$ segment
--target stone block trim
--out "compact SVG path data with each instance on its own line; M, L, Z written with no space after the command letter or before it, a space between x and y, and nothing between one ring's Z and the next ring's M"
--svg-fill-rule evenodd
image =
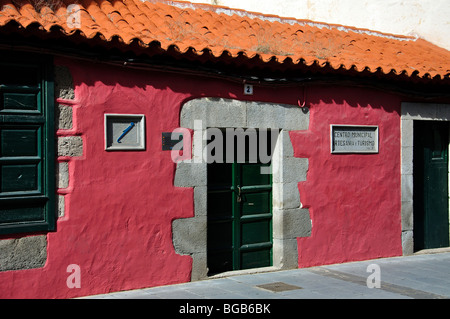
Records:
M55 118L56 122L57 146L57 154L58 159L56 180L57 178L58 196L57 207L58 217L65 217L66 196L70 193L70 188L69 171L71 167L70 162L73 157L79 157L83 155L83 138L77 128L75 118L75 108L78 106L75 97L75 89L73 79L69 69L66 66L58 65L55 68L55 97L57 104L56 114Z
M297 237L311 236L311 222L308 210L301 207L298 183L305 180L308 168L308 159L295 157L289 134L289 130L307 130L309 126L309 115L297 106L289 105L242 101L217 98L200 98L187 102L182 108L180 114L180 126L194 130L193 141L193 154L192 159L177 163L174 181L174 187L194 187L194 206L195 216L191 218L175 219L172 224L173 242L176 253L183 255L190 255L193 259L191 281L207 278L207 189L207 163L202 159L202 155L195 152L199 143L204 143L203 138L208 127L227 128L262 128L281 129L272 157L273 195L273 266L279 269L298 268ZM195 125L199 119L202 123L202 127Z
M69 130L73 128L73 110L71 106L64 105L62 104L58 104L58 106L56 110L56 117L57 123L56 127L59 129Z
M58 181L57 186L59 188L67 188L69 185L69 173L68 162L59 162L57 169L57 177Z
M25 237L21 238L0 240L0 271L28 269L39 268L44 266L47 258L47 244L46 235L40 235L38 236Z
M67 156L69 157L82 156L83 152L83 141L81 137L82 136L61 136L63 137L58 137L58 141L57 145L58 149L58 156Z
M72 76L69 69L66 66L56 65L54 69L55 89L55 94L57 98L68 100L75 100L74 86Z
M172 222L173 234L173 243L176 252L181 255L191 255L193 259L193 268L191 276L192 281L200 280L207 277L206 256L206 247L204 247L207 240L206 235L207 221L206 214L202 216L196 216L193 218L177 219Z
M304 114L299 107L295 105L275 104L260 102L242 101L218 98L201 98L187 102L182 108L180 115L180 123L181 127L194 129L194 120L202 120L209 127L213 127L224 128L228 127L235 128L270 128L288 130L307 130L309 126L309 116Z
M273 233L273 237L279 239L295 239L298 237L309 237L311 234L311 219L309 214L309 210L296 208L294 209L273 209L273 222L274 228Z
M202 163L195 163L179 162L176 169L174 181L174 185L177 187L185 187L206 186L207 182L207 173L205 169L205 165Z

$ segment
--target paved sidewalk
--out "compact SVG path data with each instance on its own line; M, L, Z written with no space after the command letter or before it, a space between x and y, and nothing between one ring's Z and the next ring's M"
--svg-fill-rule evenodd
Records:
M410 256L378 259L373 260L291 270L239 275L174 285L128 291L85 297L91 299L439 299L450 299L450 251L425 254L418 254ZM379 289L376 284L379 277Z

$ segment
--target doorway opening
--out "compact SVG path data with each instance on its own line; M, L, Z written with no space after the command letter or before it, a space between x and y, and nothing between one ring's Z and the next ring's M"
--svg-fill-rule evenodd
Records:
M215 271L219 276L229 273L218 270L208 269L208 259L211 266L212 248L214 243L221 244L234 242L225 236L234 236L235 241L239 238L232 230L237 229L244 235L241 252L247 249L249 254L240 257L239 268L254 267L249 260L258 261L262 260L254 250L250 255L250 250L261 244L261 255L271 253L269 260L271 266L248 269L248 271L263 271L268 268L275 269L292 269L298 267L298 237L310 237L312 225L309 210L301 206L298 183L306 180L308 168L308 158L295 157L289 133L293 130L309 130L309 113L295 105L278 104L253 101L242 101L227 99L205 97L187 101L183 106L180 113L180 127L193 129L192 148L192 159L177 162L174 179L174 187L193 187L194 217L179 218L172 220L172 241L177 254L192 256L191 281L209 278ZM257 134L249 134L254 138L259 138L263 130L279 133L273 142L276 146L270 159L264 158L264 152L260 152L261 148L256 150L258 156L256 162L251 155L248 160L228 161L221 162L206 144L210 131L218 132L225 130L244 130L248 132L256 129ZM241 191L241 203L247 203L246 209L257 209L257 201L250 201L251 197L264 197L269 191L263 185L271 185L270 205L259 199L258 205L271 207L272 218L263 219L268 210L255 214L245 210L239 214L245 215L230 232L217 225L222 233L213 238L207 236L215 233L212 226L208 228L208 218L228 205L236 205L239 189L233 185L233 162L235 173L245 177L239 184ZM216 211L211 210L214 179L218 185L223 177L229 186L228 196L232 199L222 205L216 204ZM264 172L253 184L247 184L245 176L250 175L252 180L259 165L259 173ZM267 234L265 229L252 235L248 228L259 228L263 224L271 228ZM254 154L254 148L237 153L238 158L243 153ZM238 260L228 258L227 268ZM251 193L253 185L262 192ZM214 177L210 174L215 170L219 175ZM271 177L270 183L261 179ZM210 154L216 158L210 162ZM254 223L245 223L254 219ZM247 144L254 147L255 143ZM261 218L258 225L257 217ZM218 164L215 169L213 164ZM271 236L270 241L266 237ZM215 195L219 197L226 195Z
M253 136L249 135L242 136L243 147L239 148L239 135L235 132L231 135L222 130L223 141L221 150L217 149L210 153L217 161L207 164L207 256L208 276L228 271L272 266L272 248L273 244L272 233L272 175L270 171L271 161L261 160L261 156L251 156L255 155L271 155L278 137L279 130L274 130L264 133L259 130L253 130ZM212 137L207 142L215 142ZM232 147L227 149L227 145Z
M448 150L449 146L449 122L443 121L420 121L414 121L414 130L413 173L414 179L413 183L414 187L413 193L414 213L413 225L414 233L414 251L436 248L449 247L449 198L448 194L449 172Z

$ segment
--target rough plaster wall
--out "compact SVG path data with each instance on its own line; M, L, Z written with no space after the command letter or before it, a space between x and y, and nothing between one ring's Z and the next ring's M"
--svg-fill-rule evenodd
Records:
M450 40L448 36L450 32L450 6L448 0L411 0L405 1L395 0L285 0L276 2L269 0L215 0L208 3L250 11L277 15L283 17L293 17L299 19L305 19L333 24L338 24L396 34L417 36L425 39L435 44L450 50ZM190 2L205 3L205 0L190 0Z

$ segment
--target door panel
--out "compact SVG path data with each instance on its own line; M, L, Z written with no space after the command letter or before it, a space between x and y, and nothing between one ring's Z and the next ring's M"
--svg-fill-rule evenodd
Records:
M19 164L17 165L2 165L1 170L1 174L2 178L1 183L1 192L17 192L38 191L38 164Z
M271 175L261 173L262 164L245 163L243 164L237 164L237 179L239 183L241 198L239 205L240 221L241 228L240 237L240 269L244 269L267 266L271 266L272 234L272 221L271 202L272 196Z
M208 185L207 210L207 255L208 267L211 273L216 273L233 270L233 231L234 226L233 211L233 204L234 196L232 188L232 164L221 164L213 163L208 165L207 170Z
M270 204L271 200L269 191L262 193L242 193L242 215L250 215L255 214L270 213L270 208L271 210Z
M2 150L1 156L7 157L22 156L38 156L38 142L40 135L40 128L28 129L24 129L10 128L8 129L2 129L0 134L1 152Z
M266 261L271 258L271 254L269 250L267 248L266 250L252 251L243 251L241 259L242 259L242 264L247 265L245 266L247 267L242 269L247 269L264 267L269 266Z
M265 220L253 220L252 222L248 222L243 221L241 224L242 234L243 234L241 244L244 245L262 243L269 243L271 240L271 226L270 228L271 218L265 218Z
M261 166L268 166L267 164L263 164L257 163L256 164L250 163L245 163L240 165L240 173L239 171L242 186L247 186L266 185L270 184L271 175L267 174L261 174Z

